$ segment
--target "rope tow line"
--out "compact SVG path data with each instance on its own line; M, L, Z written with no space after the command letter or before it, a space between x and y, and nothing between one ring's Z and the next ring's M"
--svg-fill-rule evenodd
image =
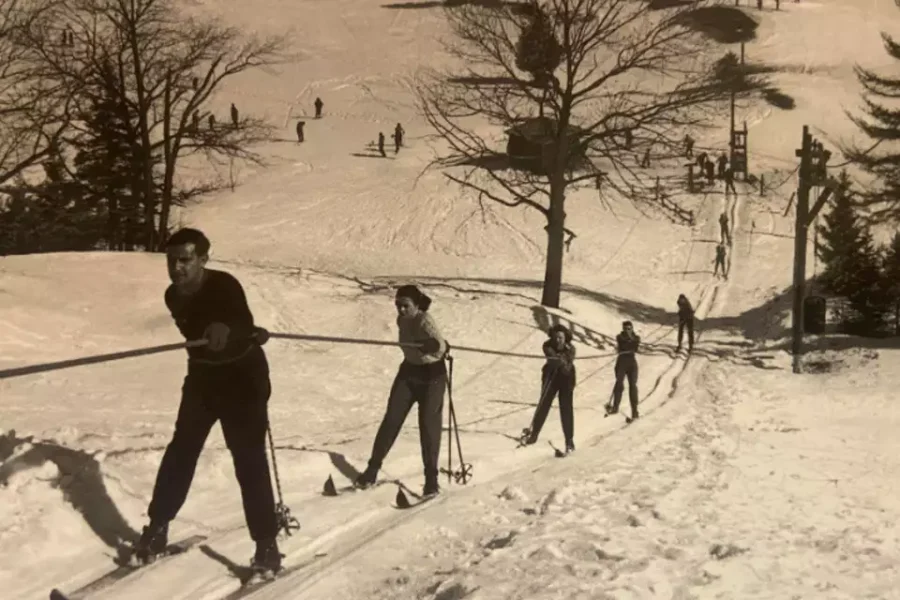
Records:
M0 379L5 379L69 368L114 361L123 359L156 354L177 350L205 346L208 342L203 339L137 349L78 358L0 370ZM422 344L343 337L305 334L268 333L269 339L365 345L421 348ZM547 360L545 355L520 353L465 346L453 346L454 351L458 351L521 358ZM615 352L575 357L575 360L587 360L612 357L622 354L632 354L628 352Z

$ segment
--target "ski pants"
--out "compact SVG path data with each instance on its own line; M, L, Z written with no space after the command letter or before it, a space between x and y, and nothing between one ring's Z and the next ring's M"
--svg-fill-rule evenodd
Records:
M558 394L559 400L560 419L566 443L572 442L574 438L574 418L573 401L575 382L575 370L568 374L551 367L548 371L546 367L542 373L542 393L535 411L530 430L530 438L536 442L548 415L554 399Z
M274 538L278 532L273 491L265 445L268 428L267 404L271 393L268 364L263 349L257 348L239 362L223 366L190 364L183 384L181 401L172 438L166 449L158 472L148 514L152 522L168 522L175 518L185 502L200 454L214 423L220 421L226 445L232 456L235 473L240 487L246 521L252 540L259 541Z
M694 344L694 317L688 317L684 318L679 318L678 333L678 347L680 348L682 345L685 329L687 329L689 347L692 348Z
M722 276L726 276L726 264L724 259L717 258L715 264L714 271L714 275L718 274L721 267Z
M618 359L615 365L615 384L613 390L613 412L617 412L620 405L624 388L624 381L627 377L629 390L629 398L631 409L632 417L638 417L638 390L637 386L638 374L638 367L636 359L631 356L625 356Z
M401 365L393 383L388 400L386 412L376 435L369 464L370 468L379 469L394 443L413 405L418 402L418 418L422 459L426 477L439 475L438 466L442 433L442 420L444 396L447 385L447 373L444 361L425 365L415 365L405 362Z

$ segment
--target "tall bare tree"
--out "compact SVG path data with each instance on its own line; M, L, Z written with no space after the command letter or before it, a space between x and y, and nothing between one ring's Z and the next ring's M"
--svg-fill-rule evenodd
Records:
M48 157L66 126L65 109L65 96L54 82L35 77L28 55L25 33L31 30L36 22L43 18L49 5L23 0L0 0L0 185L5 185L11 180Z
M463 3L445 9L453 36L444 45L454 64L450 68L425 70L414 84L420 107L442 145L431 168L442 168L448 178L490 200L506 206L531 208L546 216L548 241L542 304L559 307L565 237L565 205L566 191L574 187L602 185L643 208L657 210L673 219L689 220L688 212L669 196L666 177L658 188L657 172L640 168L645 158L656 164L683 155L683 139L687 130L703 125L711 115L710 108L729 95L715 75L708 40L688 26L686 19L701 2L682 3L676 8L656 10L643 0L529 0L525 2ZM485 133L484 121L527 138L533 147L530 168L519 168L521 149L502 151L502 132Z
M126 111L124 129L139 171L133 174L133 195L139 198L147 230L146 245L149 250L159 249L166 240L172 208L200 195L228 186L221 176L179 177L179 167L187 156L200 155L217 165L224 165L235 159L260 164L265 162L254 146L271 138L275 129L262 119L245 115L236 126L223 124L207 128L210 101L228 79L251 69L266 68L281 63L287 56L288 40L283 36L259 38L249 36L210 17L194 18L183 13L174 0L60 0L37 28L32 28L30 47L43 79L64 85L73 99L75 119L72 134L65 139L76 150L87 145L91 135L88 115L99 100L114 101ZM57 35L46 35L47 30L69 30L69 44L57 44Z

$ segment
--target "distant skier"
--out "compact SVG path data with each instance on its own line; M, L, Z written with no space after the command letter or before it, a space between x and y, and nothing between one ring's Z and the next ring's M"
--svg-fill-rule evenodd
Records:
M418 417L422 458L424 464L425 482L423 495L429 496L439 493L438 464L441 440L444 393L447 386L447 372L444 359L449 348L431 314L427 312L432 300L414 285L403 285L396 291L395 300L398 316L399 342L409 344L421 344L418 348L402 346L404 357L392 386L385 415L376 435L367 468L355 481L356 487L365 488L374 484L383 462L399 434L404 422L414 403L418 403Z
M632 148L633 140L633 132L629 129L624 131L624 138L625 148L629 150Z
M688 352L693 351L694 339L694 310L690 302L684 294L680 294L677 299L678 311L678 338L676 352L680 352L682 347L684 332L687 328L688 338Z
M239 124L239 114L237 109L234 103L231 103L230 113L232 122L234 127L237 128Z
M215 128L216 122L215 118L213 114L210 114L208 118L208 125L210 130L214 130Z
M723 151L717 159L716 163L717 165L717 175L719 179L724 179L726 170L728 163L728 159Z
M693 148L696 141L687 133L684 138L685 156L689 159L693 157Z
M528 445L536 443L547 417L554 398L558 395L560 416L566 447L566 453L574 452L574 423L573 402L574 388L576 384L576 371L574 363L576 352L572 342L572 332L562 325L554 325L548 332L549 339L543 343L542 350L547 359L542 369L542 391L530 427L523 431L524 441Z
M731 244L731 240L729 228L729 221L727 213L723 212L719 219L721 240L723 244L726 243Z
M378 150L382 156L382 157L386 157L385 146L385 137L383 132L379 132L378 136L377 147L378 145Z
M199 132L199 125L200 119L199 110L195 110L192 114L191 133L196 134Z
M265 445L268 423L267 407L271 392L268 361L261 346L268 338L268 332L255 326L242 285L231 274L206 268L210 246L209 240L199 230L187 228L172 234L166 245L169 276L172 282L165 293L165 302L183 336L190 341L204 339L209 343L205 346L188 348L188 365L173 436L162 458L148 510L149 521L135 547L135 558L144 564L166 550L169 523L177 516L188 494L200 453L213 425L220 421L226 445L232 455L236 477L240 486L246 522L257 549L250 566L256 572L277 572L281 567L281 557L276 540L278 525Z
M737 195L736 189L734 183L734 173L733 169L730 165L725 171L724 178L726 195L730 190L733 194Z
M397 123L394 132L393 137L395 145L395 154L399 153L399 149L403 144L403 137L405 132L400 123Z
M315 114L315 118L318 119L322 117L323 101L317 96L314 102Z
M697 156L696 161L697 165L701 171L701 172L705 172L705 168L708 158L708 154L705 152L700 152Z
M706 175L707 177L707 181L709 185L713 185L715 180L715 166L713 162L709 160L705 164Z
M644 153L640 166L643 168L648 168L651 166L650 153L650 148L647 148Z
M618 413L624 389L624 382L627 377L629 390L629 398L631 409L631 420L639 418L638 403L638 366L636 356L640 343L640 338L634 331L632 321L624 321L621 332L616 336L618 356L614 367L615 381L612 404L608 408L608 414L614 414Z
M298 143L304 143L304 131L305 121L298 121L296 127L296 132L298 139Z
M719 277L719 271L721 267L722 278L727 280L726 265L726 250L724 244L719 243L716 248L716 252L714 272L714 277Z

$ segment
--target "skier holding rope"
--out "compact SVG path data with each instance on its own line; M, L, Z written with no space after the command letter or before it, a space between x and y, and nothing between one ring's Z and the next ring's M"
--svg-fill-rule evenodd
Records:
M677 299L678 313L678 332L676 353L681 351L685 329L687 329L688 337L688 353L692 352L694 344L694 310L690 302L684 294L679 294Z
M374 484L384 461L399 434L403 424L414 403L419 403L418 412L421 450L424 467L425 481L423 496L432 496L440 492L438 481L443 406L448 374L444 360L449 348L431 315L427 312L432 300L414 285L403 285L397 291L394 299L398 314L397 322L400 343L409 344L401 347L404 357L392 386L385 414L374 441L371 455L366 469L355 481L356 487L365 488Z
M168 271L172 283L165 292L165 302L181 333L189 341L206 339L207 345L188 348L188 365L173 436L162 458L148 510L149 521L135 547L134 558L140 563L147 563L166 552L169 522L175 518L186 500L199 456L213 425L220 420L225 441L233 460L235 472L241 491L245 516L251 537L257 543L250 569L263 576L276 573L281 569L281 558L276 539L279 527L265 444L269 424L267 406L271 393L268 361L261 346L268 340L268 332L256 326L241 284L231 274L206 268L211 243L201 231L187 228L174 233L166 244Z
M542 392L534 414L531 426L523 431L523 444L530 445L536 442L547 417L554 398L558 395L560 416L566 447L566 454L574 452L574 427L573 398L576 381L576 370L574 364L576 352L572 342L572 335L570 330L562 325L558 324L550 328L548 332L549 339L544 342L542 348L547 360L542 369Z
M624 389L624 381L627 377L629 389L629 399L631 407L631 418L626 420L630 422L639 418L638 405L638 390L637 386L638 374L638 367L636 356L640 343L640 337L634 331L632 321L624 321L622 331L616 336L618 356L614 367L615 375L615 384L613 390L613 403L607 407L607 414L617 414Z

